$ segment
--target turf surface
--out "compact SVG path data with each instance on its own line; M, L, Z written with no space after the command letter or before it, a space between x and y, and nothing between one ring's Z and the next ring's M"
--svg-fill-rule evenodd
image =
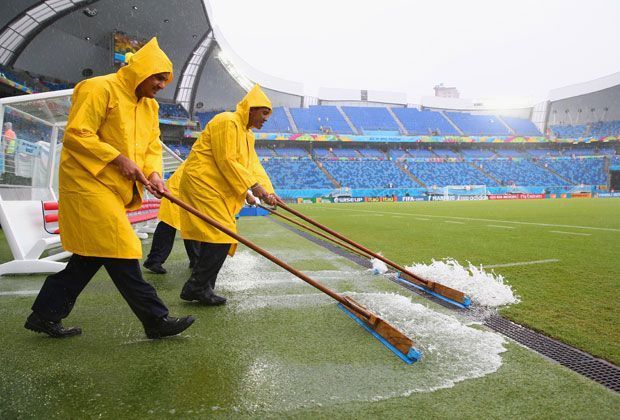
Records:
M0 418L145 418L222 416L227 417L331 417L530 418L615 418L620 410L620 396L601 386L508 341L500 369L495 372L422 393L413 390L425 383L436 384L453 375L454 365L442 362L443 355L425 348L426 359L410 367L399 361L331 304L314 304L315 290L305 284L283 279L280 270L267 262L249 266L244 277L226 282L233 272L225 266L219 283L230 302L226 307L206 308L180 302L178 292L189 273L182 243L179 239L167 264L169 275L147 275L174 314L192 313L199 319L192 328L178 338L147 341L139 324L102 269L86 288L65 324L83 326L84 335L72 339L52 340L25 330L22 326L34 296L0 295L0 315L2 319L0 363ZM369 277L363 270L261 217L242 220L240 231L295 266L320 275L337 291L374 290L410 294L380 277ZM380 246L384 233L368 235L360 231L346 232L408 264L412 258L412 248L404 249L397 239L404 231L405 218L390 228L392 238ZM357 223L368 223L371 217L344 217L343 206L299 206L302 210L344 231ZM2 277L0 291L37 290L44 276ZM428 241L429 252L418 259L419 246L414 247L416 261L448 256L467 260L466 251L436 255L430 251L433 235L441 236L436 230L421 234L421 225L416 228L416 239ZM351 207L360 210L405 212L427 210L425 206ZM501 254L487 256L484 264L525 260ZM416 300L443 314L449 312L414 296ZM449 206L433 206L431 214L449 210ZM242 264L241 255L226 264ZM373 225L388 218L373 216ZM4 261L9 258L5 247L0 254ZM540 266L523 266L529 269L539 270ZM459 224L448 229L463 229ZM465 207L457 211L461 218Z
M570 200L545 200L454 202L384 203L299 206L301 211L374 250L379 250L400 264L424 263L451 257L462 263L469 261L476 265L490 265L549 260L557 262L494 268L495 272L503 275L521 298L522 302L504 309L502 315L605 359L620 365L620 313L617 306L620 296L620 200L574 199Z

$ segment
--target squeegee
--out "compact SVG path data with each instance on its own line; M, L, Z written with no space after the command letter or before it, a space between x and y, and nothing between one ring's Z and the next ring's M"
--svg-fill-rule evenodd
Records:
M392 325L378 316L350 297L342 295L330 289L279 259L268 252L209 217L188 204L175 197L168 192L163 192L162 196L231 237L235 239L269 260L336 300L340 308L402 360L408 364L412 364L421 357L421 352L414 347L412 340Z
M373 257L382 261L393 268L398 271L397 280L402 283L413 287L437 298L460 308L468 308L471 304L471 299L462 292L439 283L429 280L423 278L379 254L374 252L310 218L295 210L287 206L282 200L278 200L277 205L281 208L324 231L325 232L354 247L359 251L358 254L368 258ZM310 230L306 225L295 223L306 228ZM341 242L333 241L342 246ZM312 228L312 232L316 233ZM277 212L272 211L272 214ZM277 214L282 217L283 215Z

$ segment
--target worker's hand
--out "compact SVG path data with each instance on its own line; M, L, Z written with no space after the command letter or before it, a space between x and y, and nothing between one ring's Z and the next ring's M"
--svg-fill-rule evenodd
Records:
M249 190L246 194L246 198L245 200L248 205L252 205L253 206L261 203L259 201Z
M259 184L255 184L251 189L252 194L256 197L265 202L269 205L272 206L276 205L278 197L272 193L268 193L266 189Z
M138 166L133 161L121 154L114 159L110 163L116 166L122 176L132 181L138 181L145 185L149 182Z
M157 198L162 198L162 192L169 192L160 176L157 172L153 172L148 179L149 183L146 186L147 190Z
M254 196L259 198L260 199L264 199L262 198L268 195L268 193L264 187L263 187L258 183L251 187L251 192Z
M279 197L274 193L269 193L271 194L267 194L267 196L263 198L263 202L264 201L271 206L276 206L278 203Z

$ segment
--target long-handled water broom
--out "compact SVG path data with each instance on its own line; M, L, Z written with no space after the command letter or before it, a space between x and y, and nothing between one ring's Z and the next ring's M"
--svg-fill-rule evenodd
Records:
M337 240L315 229L281 213L271 208L265 206L261 204L258 204L258 208L259 207L267 211L271 214L281 218L306 230L314 234L332 242L333 243L348 250L361 256L369 259L373 257L355 248Z
M352 246L366 254L382 261L400 272L398 276L399 281L403 282L460 308L468 308L471 304L471 299L462 292L439 283L425 279L413 273L381 255L372 251L365 247L347 238L342 235L289 207L282 201L278 199L278 206L294 215L328 233Z
M350 297L341 295L312 279L256 245L207 216L203 214L196 209L165 191L162 195L167 199L245 245L253 250L334 299L339 302L339 307L401 359L410 365L421 357L421 353L413 347L413 341L386 321L382 319L362 305Z

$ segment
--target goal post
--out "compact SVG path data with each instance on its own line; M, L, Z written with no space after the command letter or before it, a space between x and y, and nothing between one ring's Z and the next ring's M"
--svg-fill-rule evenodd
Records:
M443 193L446 198L450 196L487 196L487 189L486 185L448 185L443 188Z

